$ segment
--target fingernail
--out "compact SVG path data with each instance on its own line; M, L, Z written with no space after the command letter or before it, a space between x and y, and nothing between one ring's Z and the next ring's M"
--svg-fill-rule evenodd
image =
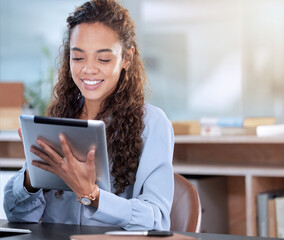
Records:
M64 138L62 134L60 132L59 136L59 140L62 141L64 140Z
M95 150L92 150L92 155L94 158L95 154Z

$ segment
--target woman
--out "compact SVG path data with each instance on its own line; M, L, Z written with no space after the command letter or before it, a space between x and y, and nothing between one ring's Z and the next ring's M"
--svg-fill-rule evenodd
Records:
M47 116L86 119L101 119L106 123L106 127L110 165L112 190L108 192L98 188L95 182L94 149L89 152L85 163L80 162L75 159L64 135L59 136L65 158L61 157L42 141L36 142L44 149L45 155L32 147L32 152L45 160L47 164L33 161L34 165L60 176L73 191L63 191L35 189L31 187L28 171L25 165L7 184L5 188L4 208L9 221L48 222L102 226L118 226L128 230L151 229L166 230L170 228L170 212L173 195L173 177L172 160L174 140L172 128L170 122L161 110L144 102L144 89L145 81L144 70L135 41L134 23L130 18L127 10L113 0L93 0L84 4L76 9L74 13L67 18L68 28L68 36L64 43L64 50L60 67L58 81L54 89L54 99L47 111ZM82 197L90 199L88 203L81 201Z

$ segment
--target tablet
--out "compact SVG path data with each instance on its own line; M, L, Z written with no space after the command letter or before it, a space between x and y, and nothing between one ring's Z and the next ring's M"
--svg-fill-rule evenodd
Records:
M21 234L31 233L31 230L27 229L10 228L8 228L10 227L0 227L0 239L1 237L5 237Z
M36 139L39 137L49 144L52 148L62 156L63 154L58 134L63 133L66 137L73 154L79 161L86 161L87 154L92 149L96 148L95 155L96 175L97 177L96 182L100 188L110 192L110 184L109 167L107 150L105 126L104 122L99 120L83 120L63 118L45 117L30 115L20 115L20 121L22 132L24 148L27 163L32 187L37 188L63 190L70 190L70 189L61 178L52 173L49 172L32 165L31 162L34 160L44 161L30 151L31 146L35 146L40 149L40 145L36 144Z

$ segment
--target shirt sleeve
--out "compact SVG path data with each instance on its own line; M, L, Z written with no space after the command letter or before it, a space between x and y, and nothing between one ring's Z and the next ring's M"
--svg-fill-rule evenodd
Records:
M35 193L29 193L24 186L24 178L26 167L26 162L22 169L14 176L9 180L4 189L4 210L6 214L8 221L15 222L38 222L41 218L43 214L45 208L46 202L43 195L42 189Z
M130 199L126 199L101 189L98 209L91 218L105 223L117 225L127 230L169 230L170 226L170 213L173 197L174 185L172 161L174 144L174 136L172 126L170 122L162 112L155 116L151 116L145 127L144 134L144 145L136 176L136 181L133 190L133 197Z

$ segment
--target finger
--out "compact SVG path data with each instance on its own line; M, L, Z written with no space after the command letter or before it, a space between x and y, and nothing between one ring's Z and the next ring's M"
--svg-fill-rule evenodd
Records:
M41 139L37 139L36 142L44 151L44 152L48 157L49 155L49 159L53 161L56 164L60 163L62 159L62 157L47 144L43 141Z
M18 134L22 142L23 142L22 133L21 128L18 128Z
M30 151L36 155L41 154L39 153L46 155L47 157L47 154L40 148L34 145L33 144L30 148Z
M54 173L55 173L54 169L49 165L45 163L34 160L32 161L32 165L33 165L49 172Z
M58 165L58 163L52 159L45 153L33 146L30 149L31 152L36 155L41 159L45 161L48 164L54 166L54 165Z
M88 164L93 163L94 163L95 159L95 149L93 149L89 151L87 157L87 162Z
M65 136L63 135L65 134L60 133L59 135L59 139L61 144L62 150L64 154L65 157L69 160L73 160L74 158L74 157L68 144Z

